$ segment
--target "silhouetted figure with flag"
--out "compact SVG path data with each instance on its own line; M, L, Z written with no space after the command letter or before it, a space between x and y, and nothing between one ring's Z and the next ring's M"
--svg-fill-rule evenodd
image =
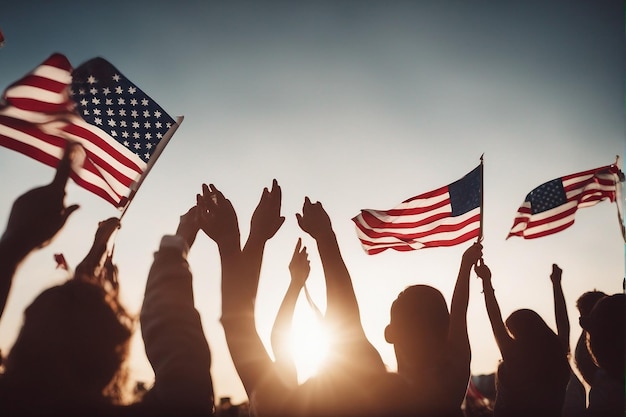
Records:
M148 278L140 320L146 353L155 371L155 385L136 403L125 405L127 369L126 362L135 320L118 300L117 271L106 245L120 224L119 219L113 218L100 222L90 251L76 269L75 275L64 283L44 290L25 310L22 328L4 363L4 372L0 377L0 409L3 415L18 416L77 416L96 415L117 416L212 415L214 407L212 382L210 372L210 354L198 313L194 308L191 277L186 257L199 228L198 211L196 206L181 218L176 235L165 236L162 240ZM53 238L77 206L64 207L63 198L73 149L68 148L58 168L56 178L50 185L29 191L15 201L5 233L0 241L0 265L3 271L4 299L8 293L15 269L28 253Z
M471 270L482 256L482 244L475 243L463 254L449 312L443 295L435 288L425 285L413 285L401 292L391 307L391 320L385 331L385 339L394 345L398 368L398 374L410 383L411 390L415 393L418 410L424 415L462 416L461 405L464 400L470 377L470 360L471 354L467 328L467 311L469 299L469 281Z
M491 281L491 272L482 259L474 269L483 282L483 289L487 311L494 335L502 356L496 376L496 400L494 406L494 417L551 416L561 416L570 370L564 348L558 336L553 332L536 312L528 309L515 310L504 323Z

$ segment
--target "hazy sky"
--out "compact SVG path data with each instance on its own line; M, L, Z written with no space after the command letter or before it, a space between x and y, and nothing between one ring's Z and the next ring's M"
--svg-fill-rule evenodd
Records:
M475 167L484 152L484 252L504 317L520 307L536 309L555 330L550 275L552 262L564 269L563 285L570 315L572 345L580 333L574 302L579 295L594 288L610 293L621 291L624 274L624 244L619 230L615 205L607 202L579 211L573 228L538 240L505 239L517 209L531 189L550 179L612 163L624 153L624 18L622 1L488 1L284 2L135 1L67 2L8 1L0 9L0 25L7 42L0 50L0 87L5 88L57 51L66 55L75 67L97 55L107 59L172 115L186 118L129 207L116 241L116 259L120 269L122 298L131 311L139 312L149 266L161 236L175 231L179 215L188 210L203 182L216 184L233 203L239 215L243 240L247 235L249 219L262 191L275 177L282 186L284 226L267 245L257 304L259 333L267 343L273 320L289 281L288 264L298 236L309 248L312 270L308 285L317 304L325 306L323 275L313 240L298 229L294 214L300 211L305 194L323 203L331 218L359 300L365 331L392 371L396 366L392 348L382 338L392 301L405 286L423 282L439 288L449 302L463 251L470 245L368 256L363 252L350 219L363 208L388 209L413 196L455 181ZM62 252L73 267L87 254L98 221L118 214L107 202L71 184L65 201L82 205L52 245L28 258L16 278L0 327L0 348L7 353L20 326L22 311L42 289L61 281L64 273L54 269L53 253ZM236 403L246 398L234 369L220 328L220 267L215 244L199 235L190 255L196 301L213 355L212 373L217 397L231 395ZM54 170L15 152L0 147L0 175L3 179L0 218L6 219L13 200L28 189L51 181ZM485 310L480 281L472 278L468 317L473 373L493 373L500 358ZM138 336L133 348L132 369L137 379L150 380L153 376ZM302 298L295 322L310 313Z

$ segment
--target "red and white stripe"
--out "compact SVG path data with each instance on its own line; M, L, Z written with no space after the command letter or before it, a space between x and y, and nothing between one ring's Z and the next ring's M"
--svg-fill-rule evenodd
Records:
M0 145L22 153L55 168L62 157L64 149L68 141L81 143L87 155L81 168L75 167L71 177L77 184L98 195L118 207L123 206L134 182L138 180L146 168L146 163L104 131L86 122L73 110L75 105L69 94L72 68L66 57L60 54L54 54L29 74L9 87L4 93L4 102L0 107Z
M438 189L420 195L407 200L391 210L361 210L361 214L353 218L358 236L365 251L371 255L390 249L401 251L408 251L431 247L457 245L478 236L480 229L480 206L460 216L451 217L452 211L447 185Z
M576 212L578 208L590 207L606 199L615 202L616 185L619 180L618 175L618 169L614 164L562 177L561 179L566 195L567 202L559 206L537 214L532 214L530 202L525 201L519 208L513 225L507 237L518 236L528 239L538 238L562 231L574 224Z

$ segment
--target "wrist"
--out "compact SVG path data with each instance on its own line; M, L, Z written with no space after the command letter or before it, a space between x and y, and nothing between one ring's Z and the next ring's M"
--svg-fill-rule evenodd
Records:
M31 252L36 248L20 244L20 239L13 239L9 237L5 234L0 239L0 259L4 264L8 264L12 263L17 265Z

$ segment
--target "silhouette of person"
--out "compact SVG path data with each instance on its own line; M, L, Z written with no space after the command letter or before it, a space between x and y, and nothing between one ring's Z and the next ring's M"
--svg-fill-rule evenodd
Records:
M181 218L177 236L164 236L149 275L141 315L142 333L147 354L155 372L155 385L143 396L142 401L128 405L123 404L127 373L126 362L134 321L118 300L116 269L107 250L107 243L120 222L113 218L99 223L93 245L72 279L43 291L24 312L24 321L16 341L7 356L4 373L0 378L0 410L10 416L51 415L76 415L147 416L168 414L185 415L211 415L214 407L210 365L210 354L198 314L194 308L190 274L185 256L198 230L198 210L194 208Z
M589 394L588 417L624 416L625 410L625 354L625 319L624 314L626 306L626 296L623 292L601 298L595 305L588 316L581 318L581 325L587 332L587 346L593 358L599 369L595 372Z
M388 342L393 344L397 360L398 374L411 383L413 392L418 393L421 400L418 409L426 415L455 415L462 416L461 406L464 400L470 377L470 346L468 336L466 319L469 297L469 279L472 268L482 256L482 244L474 243L463 255L453 295L449 314L443 295L433 287L425 285L413 285L402 291L392 305L390 323L385 330L385 337Z
M537 313L528 309L515 310L503 323L500 310L491 281L491 272L481 259L474 269L483 282L483 289L487 311L495 338L502 356L496 375L496 400L494 406L494 417L504 416L509 417L536 415L547 416L561 416L570 370L562 342Z
M359 308L349 273L342 258L329 216L319 202L313 203L306 196L301 213L296 215L299 226L316 241L326 280L327 308L324 321L330 336L329 356L318 374L295 388L284 383L264 347L256 330L254 314L260 267L266 242L276 233L285 219L280 215L281 191L275 179L271 190L265 189L251 219L250 234L242 251L237 217L231 202L213 185L203 187L203 200L207 211L202 229L217 243L222 263L222 322L231 356L251 403L251 410L259 416L360 416L423 415L432 403L401 375L388 372L379 354L367 339L361 323ZM471 250L473 260L468 256L453 304L453 323L450 327L463 330L467 300L467 281L472 264L480 257L480 245ZM438 411L453 409L453 415L460 415L460 407L469 378L469 344L464 344L460 350L467 349L465 357L459 352L459 358L448 358L454 371L458 363L462 362L463 386L459 389L457 377L453 371L444 376L454 378L451 391L460 398L453 406L439 406ZM466 335L453 335L452 349L457 347L456 338L467 341ZM403 334L394 328L389 334Z
M295 247L289 266L291 280L277 314L271 333L271 343L275 358L275 362L278 367L283 368L280 372L284 379L286 384L293 386L298 385L297 371L293 359L291 351L290 338L293 316L298 296L306 281L309 275L310 267L306 247L302 247L302 240L299 238Z
M0 317L3 312L8 298L14 275L18 267L33 250L47 246L62 228L70 215L80 207L76 205L64 206L65 188L71 172L71 164L79 150L79 144L69 143L64 150L63 156L57 167L54 179L50 184L33 189L18 197L13 204L6 228L0 239Z
M598 367L594 361L587 347L587 331L583 328L576 345L574 356L576 366L587 385L591 386ZM590 314L596 303L607 295L603 292L594 290L583 293L577 300L576 305L579 312L579 324L583 322Z

